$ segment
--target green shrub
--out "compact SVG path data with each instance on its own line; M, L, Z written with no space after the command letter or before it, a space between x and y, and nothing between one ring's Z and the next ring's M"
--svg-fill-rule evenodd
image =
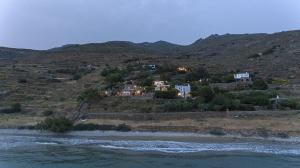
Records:
M193 73L194 71L197 75L197 79L198 78L197 80L201 79L205 78L209 78L210 76L210 75L206 69L202 67L198 68L192 71Z
M119 124L115 129L116 131L127 132L131 130L131 127L125 124Z
M177 98L178 91L175 89L170 89L172 90L164 91L155 91L154 96L156 98L169 99L173 99Z
M120 69L116 68L107 67L105 68L101 71L101 76L105 77L110 74L113 73L121 72L120 71Z
M212 88L208 86L203 86L203 87L199 89L198 93L196 93L197 95L204 98L205 102L209 102L212 101L213 97L214 99L215 94Z
M8 114L13 113L11 109L12 108L2 108L1 110L0 108L0 113Z
M276 134L276 137L283 138L281 139L285 139L289 138L289 135L288 134L283 132L280 132Z
M222 82L229 83L236 81L235 80L233 75L231 74L227 74L229 75L224 76L222 80L224 81Z
M227 96L224 94L218 94L218 96L217 94L213 100L212 100L211 104L213 105L213 109L216 111L224 111L228 109L229 110L235 110L239 109L240 103L240 101L235 99L230 98L232 97Z
M255 107L253 105L247 104L240 104L239 106L239 110L244 111L255 111Z
M85 124L81 123L80 124L74 125L72 129L72 130L79 131L85 131L100 130L114 130L115 128L115 126L113 125L101 125L90 123Z
M118 131L126 132L131 130L131 127L125 124L120 124L116 126L114 125L101 125L90 123L85 123L87 124L82 123L72 126L72 130L77 131L89 131L98 130L107 131L111 130Z
M173 112L182 111L180 112L187 111L191 111L196 109L197 106L198 105L193 102L185 100L177 100L179 101L175 101L167 102L167 103L163 105L163 110L167 112Z
M154 81L152 77L147 77L149 78L144 79L138 83L140 84L139 85L144 87L149 86L149 87L153 85L153 81Z
M199 103L197 106L198 110L201 111L207 111L211 110L211 108L210 104L203 103Z
M11 105L11 110L14 112L21 112L22 110L22 108L20 103L15 103Z
M201 79L204 79L209 78L209 74L206 69L202 68L198 68L194 70L193 70L185 75L185 82L198 81Z
M226 134L222 128L215 128L209 131L209 133L213 135L219 136L223 136L226 135Z
M78 98L78 101L90 101L100 99L103 97L98 93L100 92L96 89L90 88L85 90L78 96L77 100Z
M47 118L43 121L37 124L36 127L37 129L50 131L53 132L61 133L66 132L72 129L73 123L72 121L66 118L62 117L58 118Z
M212 81L210 82L217 83L221 83L222 81L222 77L218 75L212 75L210 79Z
M268 130L265 128L257 128L256 131L258 135L259 136L265 138L269 137L270 135L269 130Z
M27 79L21 78L23 79L18 79L18 83L27 83Z
M22 110L21 104L19 103L14 103L12 104L11 105L11 106L7 108L4 108L0 110L0 113L4 113L8 114L21 112Z
M114 83L123 82L123 74L119 73L113 73L106 76L106 81L110 83Z
M117 68L112 68L108 67L104 69L103 69L101 73L102 76L104 76L106 81L113 84L120 82L123 82L123 78L128 75L128 71Z
M195 72L190 72L186 74L184 78L184 82L198 81L200 79L198 74Z
M170 81L172 77L173 73L172 75L172 72L168 72L160 74L160 80L165 81Z
M267 90L268 89L268 85L267 84L264 80L260 79L255 79L257 80L254 80L252 85L252 89L259 90Z
M290 100L284 100L279 103L280 108L286 108L295 109L299 109L299 103L297 101L289 99Z
M45 116L49 116L53 115L54 112L51 110L47 110L43 112L44 117Z
M228 91L221 89L218 87L214 87L213 90L215 94L223 94L227 93L228 97L229 96Z
M152 107L143 106L143 108L142 106L139 110L142 112L146 113L150 113L152 111Z
M252 93L244 94L238 96L241 101L242 104L250 104L260 106L268 106L270 104L269 97L270 99L269 95L262 92L250 92Z
M154 86L145 86L144 88L146 93L152 92L154 90Z
M176 66L170 63L164 63L163 65L159 66L157 66L157 71L156 72L160 74L167 72L176 72L177 70L176 71L177 67Z
M81 75L77 73L73 75L72 80L79 80L81 77Z

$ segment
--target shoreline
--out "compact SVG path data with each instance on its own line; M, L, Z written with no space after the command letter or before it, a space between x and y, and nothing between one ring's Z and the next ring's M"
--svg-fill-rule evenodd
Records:
M211 134L196 132L198 133L192 132L173 132L167 131L169 132L163 131L165 132L159 131L155 132L147 131L127 131L129 132L96 130L90 131L71 131L64 133L55 133L47 131L34 130L26 129L6 129L0 128L0 133L3 137L3 135L26 136L55 136L70 137L70 138L74 137L96 138L113 139L117 140L121 139L134 140L160 140L195 141L201 141L205 140L214 141L228 141L228 142L240 140L243 141L254 141L277 142L287 142L300 143L300 136L291 136L287 138L281 138L273 136L266 137L254 136L248 136L246 137L239 134L228 134L220 136Z
M75 149L83 149L88 152L90 149L100 151L101 153L106 152L129 153L156 154L162 155L177 154L184 155L213 153L218 154L223 152L228 153L237 152L235 153L250 154L285 155L296 156L300 155L299 151L300 137L293 137L285 140L273 138L262 139L258 137L246 138L229 135L220 137L205 134L189 133L159 132L127 132L105 131L81 131L69 132L65 134L59 134L29 130L0 130L0 138L2 143L0 143L0 150L15 150L26 148L41 150L51 148L57 149L61 147L64 151L66 148Z
M168 116L168 113L164 114L158 113L153 114L143 113L139 114L131 113L113 113L108 116L106 113L96 117L91 117L84 120L79 120L74 123L76 125L82 124L81 127L73 128L71 129L83 132L88 131L93 131L106 132L114 130L117 131L122 131L139 132L136 134L143 134L146 132L153 134L166 133L171 134L192 134L209 136L222 137L230 136L234 138L243 138L247 139L255 137L262 139L280 139L284 140L296 137L300 137L300 115L299 111L288 111L278 112L261 111L257 112L248 112L247 114L243 113L243 116L237 112L231 112L227 117L221 117L203 116L201 112L198 116L190 113L178 112L172 116ZM16 130L18 129L24 131L27 129L33 129L36 124L44 120L46 117L16 114L14 115L0 115L0 129L11 130ZM216 113L207 112L207 115L212 115ZM122 127L117 127L121 125Z

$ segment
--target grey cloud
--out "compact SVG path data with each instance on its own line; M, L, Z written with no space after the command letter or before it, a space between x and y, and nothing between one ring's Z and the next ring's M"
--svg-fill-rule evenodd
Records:
M250 33L265 32L270 33L284 30L299 29L300 25L300 0L181 0L25 0L0 0L0 46L41 49L45 49L71 43L103 42L113 40L123 40L136 42L164 40L180 44L189 44L201 37L205 37L211 34L238 33Z

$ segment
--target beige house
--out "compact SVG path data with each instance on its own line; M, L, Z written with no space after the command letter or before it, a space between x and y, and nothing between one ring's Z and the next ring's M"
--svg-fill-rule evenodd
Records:
M143 94L143 88L139 86L130 84L125 84L123 87L123 88L119 93L118 95L121 96L142 96Z
M170 87L170 85L166 83L168 82L164 81L154 81L155 91L167 91Z

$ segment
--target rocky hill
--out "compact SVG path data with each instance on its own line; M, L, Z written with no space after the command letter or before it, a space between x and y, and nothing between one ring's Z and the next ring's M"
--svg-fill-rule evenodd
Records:
M115 41L103 43L95 43L79 45L75 44L42 51L27 50L23 49L0 48L0 58L14 58L22 56L27 56L19 59L23 61L38 62L60 62L69 61L73 63L77 62L96 63L98 61L108 63L115 63L114 59L120 63L120 60L135 59L152 58L154 62L158 59L173 58L185 60L180 62L190 62L193 64L200 63L216 69L222 67L226 71L235 70L248 71L267 75L282 77L288 76L292 78L299 76L300 54L300 30L276 33L274 34L236 34L212 35L207 38L197 40L194 44L183 46L170 43L164 41L160 41L152 43L135 43L123 41Z
M192 68L199 67L205 67L211 74L235 71L247 71L258 76L265 78L277 78L281 80L287 80L293 84L299 84L300 80L300 30L276 33L274 34L236 34L214 35L204 39L200 39L190 45L183 46L161 41L150 43L136 43L120 41L116 41L103 43L95 43L79 45L78 44L68 45L47 50L36 50L5 48L0 48L0 108L12 102L19 102L26 106L27 111L38 112L51 108L56 110L65 112L72 111L77 104L76 100L79 93L83 90L92 86L100 86L104 80L100 74L102 69L108 65L115 67L123 67L137 63L166 64L185 65Z

